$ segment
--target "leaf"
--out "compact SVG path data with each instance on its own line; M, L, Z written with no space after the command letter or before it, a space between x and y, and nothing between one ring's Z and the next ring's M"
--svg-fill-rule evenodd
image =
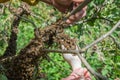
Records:
M0 74L0 80L8 80L6 76L4 75Z
M104 75L108 74L108 70L102 70L102 74Z
M87 25L94 26L94 24L96 20L97 19L91 19L93 20L86 22L89 24Z

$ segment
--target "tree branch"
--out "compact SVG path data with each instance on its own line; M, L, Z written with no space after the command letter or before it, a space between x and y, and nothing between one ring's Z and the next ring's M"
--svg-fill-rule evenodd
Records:
M103 35L99 38L90 44L88 45L84 48L81 50L85 51L91 47L92 46L96 44L104 39L113 33L120 25L120 21L118 21L118 23L109 31L104 35Z
M5 51L3 56L1 57L4 57L11 56L16 54L17 43L16 42L17 38L18 28L21 18L19 18L24 14L25 10L20 7L20 9L19 7L16 11L16 14L20 16L20 17L17 17L15 14L14 17L13 22L11 26L11 31L10 40L8 42L8 47L6 49L6 51Z
M75 9L67 16L65 17L65 21L67 19L72 15L73 15L78 12L82 10L85 6L89 4L92 0L86 0L82 3Z
M48 52L55 52L67 54L70 53L76 54L79 50L62 50L64 49L60 50L62 49L56 50L47 49L43 49L39 51ZM81 51L79 52L83 53L83 51Z
M82 56L80 52L77 52L77 54L79 58L85 66L90 72L92 74L97 78L95 79L102 80L109 80L107 78L98 73L93 70L93 69L83 56ZM80 49L79 48L79 50L80 50Z

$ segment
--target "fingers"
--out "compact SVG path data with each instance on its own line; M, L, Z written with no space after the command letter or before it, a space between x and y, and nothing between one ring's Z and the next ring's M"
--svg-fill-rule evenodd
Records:
M86 68L81 68L77 71L79 71L78 76L79 74L81 79L82 77L81 76L85 77L84 78L84 80L91 80L91 78L90 74Z
M86 15L86 9L83 8L81 11L76 13L75 16L76 21L80 20L82 18Z
M73 15L69 17L70 18L66 20L66 23L71 24L75 21L75 15Z
M71 16L69 18L66 22L69 24L71 24L79 20L85 16L86 14L86 12L87 6L82 9L82 10ZM73 10L77 8L84 0L73 0L74 4L73 2Z
M52 4L50 5L52 5L58 9L59 11L65 13L69 7L72 2L72 0L51 0Z
M73 0L71 1L78 2L83 2L85 0Z
M84 75L86 80L91 80L91 78L90 74L86 68L84 68Z
M86 12L87 6L82 9L82 10L71 16L69 18L66 22L66 23L71 24L77 21L78 21L86 15ZM74 1L73 6L73 10L77 8L79 5L80 3L81 5L81 2L85 1L83 0L72 0Z
M86 7L84 8L80 11L78 12L74 15L70 16L68 20L67 19L66 23L71 24L79 20L85 16L86 14Z

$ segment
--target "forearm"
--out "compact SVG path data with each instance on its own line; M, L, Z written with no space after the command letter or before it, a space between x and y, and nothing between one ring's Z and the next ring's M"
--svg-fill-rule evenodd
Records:
M51 0L22 0L24 2L28 3L30 5L34 5L38 4L39 1L40 1L44 2L48 4L52 4ZM0 0L0 3L4 3L9 1L11 0Z
M0 3L4 3L10 0L0 0Z
M50 0L39 0L48 4L52 4L52 1Z

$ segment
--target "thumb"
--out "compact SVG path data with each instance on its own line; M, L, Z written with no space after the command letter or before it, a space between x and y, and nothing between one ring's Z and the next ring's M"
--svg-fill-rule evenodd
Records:
M83 2L85 0L73 0L73 2Z

